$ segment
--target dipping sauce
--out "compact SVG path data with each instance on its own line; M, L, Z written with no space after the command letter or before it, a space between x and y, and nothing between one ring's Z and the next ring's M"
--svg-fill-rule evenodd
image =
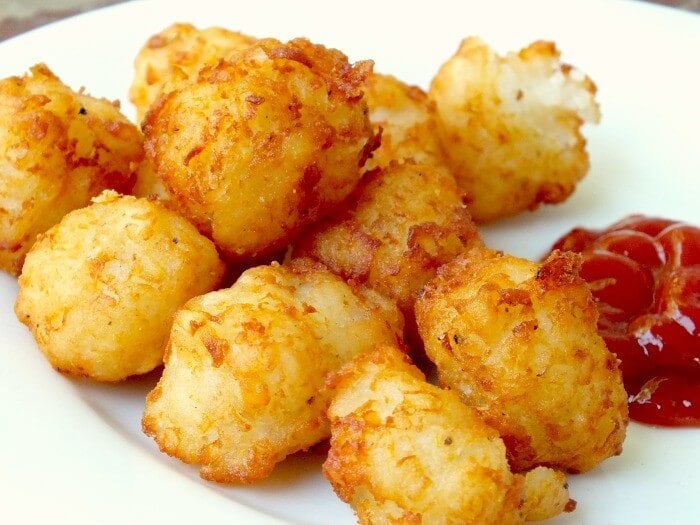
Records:
M577 228L559 240L552 248L580 252L583 256L581 275L589 284L600 313L598 328L608 347L620 359L625 387L629 395L630 417L642 422L671 426L700 426L700 228L672 220L633 215L603 230L597 231Z

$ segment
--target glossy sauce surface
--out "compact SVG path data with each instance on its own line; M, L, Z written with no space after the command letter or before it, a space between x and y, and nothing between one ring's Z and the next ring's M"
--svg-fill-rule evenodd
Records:
M581 275L588 283L600 311L598 327L609 348L620 359L624 382L629 396L630 416L638 421L669 426L700 426L700 228L671 220L634 215L621 221L604 230L597 231L577 228L558 241L553 248L580 252L583 257Z

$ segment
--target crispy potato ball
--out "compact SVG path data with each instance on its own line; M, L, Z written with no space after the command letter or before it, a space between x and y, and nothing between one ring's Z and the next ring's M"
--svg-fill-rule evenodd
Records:
M556 203L564 201L573 191L577 182L587 173L589 162L580 128L584 122L599 122L599 108L594 99L596 88L590 78L568 65L560 62L560 54L553 43L538 41L516 53L500 57L479 38L472 37L463 41L456 54L443 65L433 80L430 89L430 97L436 103L438 127L448 162L458 181L471 199L470 211L477 222L485 222L535 208L541 203Z
M36 236L58 222L69 211L85 206L106 187L128 193L134 184L133 171L143 157L143 140L139 131L119 111L117 104L73 91L65 85L42 63L31 68L31 73L22 77L12 77L0 80L0 195L0 268L16 275L20 274L25 255L35 240Z
M198 81L162 97L144 121L147 146L155 162L156 171L170 194L173 205L207 235L231 261L244 261L270 253L288 244L301 229L329 212L353 190L360 178L360 170L374 143L360 84L371 71L371 61L351 66L342 53L298 39L285 44L270 39L260 41L231 60L201 71Z
M443 390L426 382L421 372L396 349L385 346L360 356L341 369L329 383L333 389L333 398L329 411L332 435L330 451L323 470L339 497L353 507L361 524L415 523L434 524L506 524L523 522L520 507L524 491L523 477L512 474L507 463L505 447L496 431L486 425L476 410L463 404L455 392Z
M246 271L231 288L213 292L191 300L176 315L166 353L164 374L156 387L148 396L143 421L144 431L155 439L161 450L188 463L201 463L201 477L220 482L250 483L268 476L276 464L292 453L304 449L329 436L329 425L326 414L329 398L324 382L328 373L358 354L369 350L379 343L397 344L402 326L401 315L392 303L371 290L353 290L339 278L318 265L307 261L298 261L289 266L259 266Z
M540 466L528 471L525 475L525 494L523 508L526 521L540 521L549 519L563 512L572 512L576 506L576 502L570 499L566 477L563 472Z
M362 87L369 110L369 118L376 132L381 128L381 145L367 162L365 168L370 169L380 166L385 167L392 161L400 161L411 158L417 163L427 164L445 169L445 161L437 130L434 105L423 90L415 86L409 86L392 76L374 73L368 76Z
M138 123L142 121L146 113L161 92L169 92L183 83L195 81L201 68L215 64L221 59L228 58L252 45L257 40L251 36L217 27L212 27L200 30L190 24L182 23L175 23L150 38L138 53L134 62L135 74L129 93L130 98L137 110Z
M218 283L224 270L213 244L184 219L153 202L129 196L120 197L114 192L104 192L90 206L69 213L59 223L40 236L28 255L19 282L19 293L15 308L18 319L29 327L42 351L54 367L63 372L103 381L117 381L132 375L146 373L161 364L166 341L174 313L187 299L213 289Z
M479 409L488 423L498 430L508 448L511 464L517 472L541 465L555 466L572 472L586 472L608 457L620 453L628 420L626 396L615 356L608 351L596 328L598 312L585 282L578 276L580 258L572 253L555 252L541 265L496 252L476 249L441 267L436 278L427 285L416 303L417 324L428 356L436 363L441 384L459 391L466 403Z
M417 292L435 275L437 268L473 245L481 245L481 239L461 199L461 192L450 174L427 165L417 165L410 161L403 164L391 163L388 167L370 172L363 179L343 212L316 225L304 233L293 249L292 256L310 257L323 263L339 276L364 283L396 301L406 318L407 338L416 341L413 307Z

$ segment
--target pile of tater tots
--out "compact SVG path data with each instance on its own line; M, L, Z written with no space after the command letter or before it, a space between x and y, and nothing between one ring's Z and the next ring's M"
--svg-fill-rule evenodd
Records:
M438 70L427 92L374 70L370 59L351 64L342 52L299 38L287 42L178 23L151 37L138 54L130 97L138 114L138 126L120 114L119 104L68 88L44 63L33 66L27 75L0 80L0 268L20 278L15 311L56 371L111 383L162 368L161 379L145 400L142 428L165 453L200 467L201 477L221 483L253 483L268 476L285 457L331 439L323 471L339 497L353 507L359 523L504 524L543 520L574 509L565 474L586 472L621 451L629 416L617 360L596 332L597 308L580 274L578 254L555 252L539 264L487 248L476 225L566 200L589 167L581 125L599 120L594 84L584 73L564 63L553 43L540 41L501 57L478 37L468 37Z

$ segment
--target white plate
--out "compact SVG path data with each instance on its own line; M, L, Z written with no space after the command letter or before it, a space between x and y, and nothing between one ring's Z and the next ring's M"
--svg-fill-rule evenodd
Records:
M174 21L190 21L198 25L221 25L259 36L274 36L284 39L302 35L345 51L352 59L375 58L376 68L425 87L441 62L451 55L463 35L480 34L500 50L514 49L538 38L554 39L564 51L564 58L590 74L597 81L604 117L601 126L588 130L592 171L569 202L518 217L487 229L486 236L491 245L525 256L538 257L560 234L577 224L601 226L631 212L658 214L700 223L700 143L700 16L632 2L590 1L543 4L535 1L454 3L444 1L388 3L377 0L272 3L195 1L191 2L141 2L119 5L49 26L0 44L0 77L23 73L33 63L44 60L68 85L86 86L91 94L121 99L129 116L134 112L125 102L135 53L148 36ZM294 458L279 467L272 478L254 487L221 487L199 480L195 469L162 455L140 431L139 419L144 395L155 381L154 376L114 387L69 380L50 369L28 333L15 319L12 311L17 281L0 271L0 523L98 523L195 522L353 524L352 511L335 497L317 468L323 457ZM631 424L623 454L586 475L570 477L571 494L579 503L577 510L555 523L700 523L700 429L663 429Z

